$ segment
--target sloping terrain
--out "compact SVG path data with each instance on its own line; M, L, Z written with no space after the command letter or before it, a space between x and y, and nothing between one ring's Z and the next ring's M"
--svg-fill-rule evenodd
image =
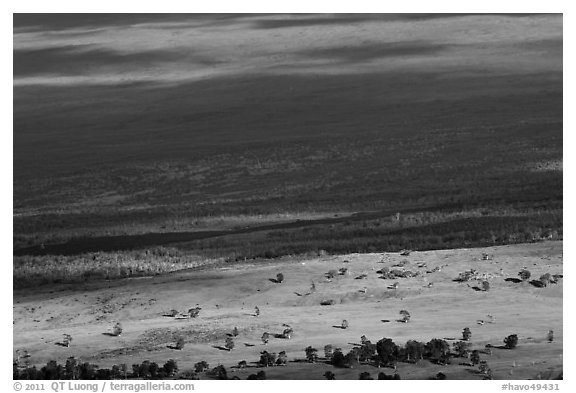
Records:
M525 267L537 278L546 273L562 274L562 242L542 242L537 243L485 248L414 252L405 257L395 253L356 254L310 258L285 258L269 261L255 261L230 267L177 273L153 277L76 285L48 286L18 291L14 295L14 349L28 349L31 364L42 365L52 358L63 363L70 356L103 366L125 363L129 366L149 359L162 364L169 359L176 359L181 370L190 369L197 362L205 360L212 366L223 364L232 374L244 378L257 371L256 366L261 351L277 352L287 351L288 366L265 369L268 378L289 379L321 379L326 370L334 371L337 379L357 379L360 371L369 371L374 377L380 369L366 365L351 369L340 369L321 362L315 364L301 363L305 357L304 348L312 346L318 349L321 357L326 343L341 348L346 352L365 335L373 342L387 336L400 345L411 339L427 341L433 338L460 338L463 329L468 326L472 332L472 348L483 349L487 343L501 347L503 338L511 334L518 334L518 347L512 350L493 348L491 356L482 354L498 379L550 378L562 372L562 328L563 280L539 289L526 282L515 283L504 279L513 278ZM455 358L450 366L437 366L424 359L415 365L399 363L397 371L403 379L428 379L440 371L450 379L472 379L481 378L474 367L462 365ZM474 290L477 281L453 282L460 273L474 268L490 282L489 291ZM375 271L401 264L405 270L420 273L415 277L384 280ZM202 308L198 317L191 319L180 319L164 315L174 309L184 312L198 305ZM233 351L220 349L235 326L239 331ZM324 276L328 271L348 267L348 274L328 279ZM292 339L274 338L284 330L286 323L295 330ZM402 309L408 310L412 316L409 323L396 322ZM125 329L120 337L110 336L115 322L120 322ZM71 347L59 346L64 333L73 336ZM179 336L187 342L183 350L171 349ZM270 342L265 346L260 339L264 332L270 332ZM232 368L245 359L250 367L243 370ZM545 336L549 330L554 330L554 342L548 343ZM280 271L284 276L284 282L276 283L272 281ZM333 299L334 306L321 306L320 302ZM350 323L346 330L339 327L344 318ZM388 289L394 282L398 282L398 289ZM260 316L253 315L256 305L260 310ZM488 260L483 260L482 253L488 254ZM312 280L316 290L310 291ZM365 273L367 278L355 279Z

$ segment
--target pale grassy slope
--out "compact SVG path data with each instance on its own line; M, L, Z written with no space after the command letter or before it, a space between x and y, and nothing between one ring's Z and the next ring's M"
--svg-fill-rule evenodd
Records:
M396 254L358 254L307 259L287 258L270 262L238 265L230 268L199 272L186 272L149 278L38 290L34 293L14 293L14 350L25 347L31 354L31 363L41 365L53 358L63 363L67 357L72 356L104 366L123 363L130 365L147 359L162 363L171 358L177 360L181 369L191 368L198 361L205 360L211 365L234 366L239 361L256 362L262 350L277 352L286 350L289 360L304 359L304 348L310 345L320 350L328 343L348 351L364 334L374 342L388 336L401 345L410 338L426 341L432 338L460 337L463 327L471 327L473 347L482 348L488 343L500 345L505 336L515 333L519 336L519 347L514 350L495 349L492 356L485 356L498 379L534 378L540 372L545 378L551 369L557 374L562 368L562 283L544 288L535 288L527 283L515 284L503 280L514 276L525 265L535 278L546 272L554 274L562 273L562 242L545 242L483 249L467 249L415 252L406 258ZM333 370L339 378L357 378L361 369L377 374L378 369L367 366L352 370L335 369L330 365L292 363L285 367L265 370L269 377L319 379L326 370ZM467 367L454 362L448 367L436 366L424 361L417 365L400 364L398 369L403 378L427 378L441 370L451 378L480 378ZM404 259L409 261L405 268L423 273L420 277L397 280L400 284L397 291L386 289L393 281L379 279L375 271L385 266L391 266ZM465 283L452 282L458 273L471 268L493 275L490 292L477 292ZM197 304L203 308L198 318L193 320L177 320L161 315L173 308L183 311ZM294 328L294 337L290 340L272 338L266 347L259 341L263 332L282 333L284 322ZM217 349L236 325L240 331L235 349L230 352ZM352 273L327 282L323 275L329 270L347 266ZM178 335L184 335L188 345L180 351L168 348ZM120 338L106 335L117 320L123 324L124 332ZM69 349L56 345L64 333L72 334L74 341ZM409 310L413 319L407 324L395 322L401 309ZM487 319L487 313L497 318L494 324L476 324L477 319ZM279 284L268 281L282 271L286 282ZM546 343L545 336L551 328L555 333L555 343ZM316 282L316 292L307 296L297 296L309 291L311 279ZM345 318L351 325L346 331L335 327ZM481 261L481 252L495 254L492 261ZM335 299L335 306L319 306L320 300ZM243 379L255 370L251 368L237 372ZM262 310L259 318L252 315L255 304ZM367 280L354 280L361 273L367 273ZM443 268L440 272L424 273L439 266ZM416 268L423 261L428 267ZM368 287L366 295L358 291Z

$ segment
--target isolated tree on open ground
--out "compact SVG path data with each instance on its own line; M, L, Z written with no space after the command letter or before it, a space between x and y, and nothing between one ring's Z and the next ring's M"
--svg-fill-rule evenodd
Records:
M260 314L260 310L258 306L255 306L255 316L259 316Z
M278 283L282 283L284 281L284 277L283 273L278 273L276 276L276 282Z
M113 334L116 336L120 336L123 330L122 326L120 322L119 322L117 323L116 323L113 329Z
M526 269L522 269L518 274L518 275L523 281L527 281L531 276L531 272Z
M69 334L63 334L63 345L67 347L69 347L73 339L71 335Z
M341 328L343 329L347 329L349 326L348 322L347 320L343 320L341 324Z
M553 330L549 330L548 335L547 333L547 338L548 342L552 342L554 338L554 334Z
M270 336L268 332L264 332L261 338L262 341L265 346L268 343L269 339Z
M176 342L175 348L179 350L181 350L183 349L185 345L185 341L183 337L179 337Z
M471 335L471 330L467 327L463 329L462 336L464 341L469 341L471 339L472 333Z
M518 336L515 334L513 334L508 336L504 339L505 347L508 349L512 349L516 347L518 342Z
M483 291L489 291L490 287L490 285L488 281L484 280L483 282L482 280L481 287Z
M232 332L232 335L235 337L237 337L239 334L238 328L236 327L235 326Z
M293 329L291 328L285 328L282 334L283 339L284 338L289 339L291 338L293 333Z
M335 375L334 373L330 371L326 371L323 375L326 379L327 380L335 380L336 378L335 379Z
M227 337L226 339L225 346L230 352L235 346L235 345L234 341L232 337Z
M406 310L401 310L400 313L401 317L402 315L401 321L405 323L409 322L411 317L410 313Z

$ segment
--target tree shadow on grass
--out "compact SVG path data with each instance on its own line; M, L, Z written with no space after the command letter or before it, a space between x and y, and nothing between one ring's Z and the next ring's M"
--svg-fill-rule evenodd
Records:
M176 347L178 346L171 345L167 345L167 348L170 349L177 350L181 350L181 348Z
M217 345L213 345L212 347L220 350L229 352L230 350L228 348L221 346Z
M55 345L63 347L69 347L69 346L61 342L56 342Z
M118 336L114 334L109 332L105 332L101 334L103 335L113 337L114 337Z
M507 278L503 281L517 283L521 283L522 281L521 279L517 278Z
M339 325L332 325L333 328L335 328L344 330L347 329Z

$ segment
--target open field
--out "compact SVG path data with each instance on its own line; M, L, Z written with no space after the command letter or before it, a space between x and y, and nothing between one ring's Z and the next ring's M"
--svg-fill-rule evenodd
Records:
M515 350L492 348L492 355L481 354L493 371L494 379L551 378L562 372L562 306L563 280L539 289L526 282L507 282L504 278L513 278L525 266L536 278L545 273L562 274L562 242L555 241L477 249L464 249L418 252L403 257L397 253L357 254L311 258L286 258L190 272L184 271L156 277L105 282L52 286L16 291L14 295L14 350L26 348L29 352L31 364L42 365L52 358L63 364L69 356L105 367L123 363L129 366L147 360L161 363L174 358L181 370L192 369L195 363L205 360L213 367L222 363L228 370L229 376L238 375L243 379L259 370L255 364L263 350L288 353L288 366L264 369L269 379L321 379L326 370L334 372L337 379L357 379L360 371L369 371L374 378L380 370L390 374L393 370L364 365L351 369L334 367L320 361L316 364L302 363L305 358L304 348L312 346L318 349L321 357L326 343L342 348L345 353L365 334L373 343L384 337L392 338L398 345L412 339L426 342L433 338L459 338L464 327L472 330L471 348L483 350L486 344L501 345L504 337L517 333L520 342ZM476 367L459 365L467 359L453 358L451 365L441 366L423 360L416 364L398 363L397 371L403 379L427 379L442 371L449 379L481 379ZM459 273L470 269L489 275L490 291L473 291L474 282L453 282ZM415 277L384 280L375 271L404 261L404 269L422 273ZM198 317L191 319L178 319L162 315L173 309L184 311L197 305L202 308ZM235 326L240 332L231 351L219 349ZM323 276L327 271L344 267L349 269L350 275L337 276L330 282ZM281 332L287 323L295 330L292 339L273 338ZM408 309L413 318L407 323L396 323L401 309ZM115 322L121 322L125 330L120 337L109 336ZM71 334L74 340L69 348L58 346L63 334ZM187 341L183 350L169 349L181 335ZM269 281L281 271L286 279L280 284ZM270 341L266 346L259 340L264 332L270 332ZM232 368L245 359L249 367L243 371ZM554 341L548 344L546 337L548 330L554 330ZM344 318L350 322L347 329L336 328ZM333 306L321 306L320 302L329 299L336 300ZM316 291L308 296L311 281L315 281ZM397 290L387 288L395 281L400 282ZM482 261L482 252L491 255L492 259ZM261 316L254 316L254 306L260 307ZM487 314L494 316L494 322L489 324ZM368 275L365 279L354 279L361 274ZM476 320L486 320L485 325L478 325Z

